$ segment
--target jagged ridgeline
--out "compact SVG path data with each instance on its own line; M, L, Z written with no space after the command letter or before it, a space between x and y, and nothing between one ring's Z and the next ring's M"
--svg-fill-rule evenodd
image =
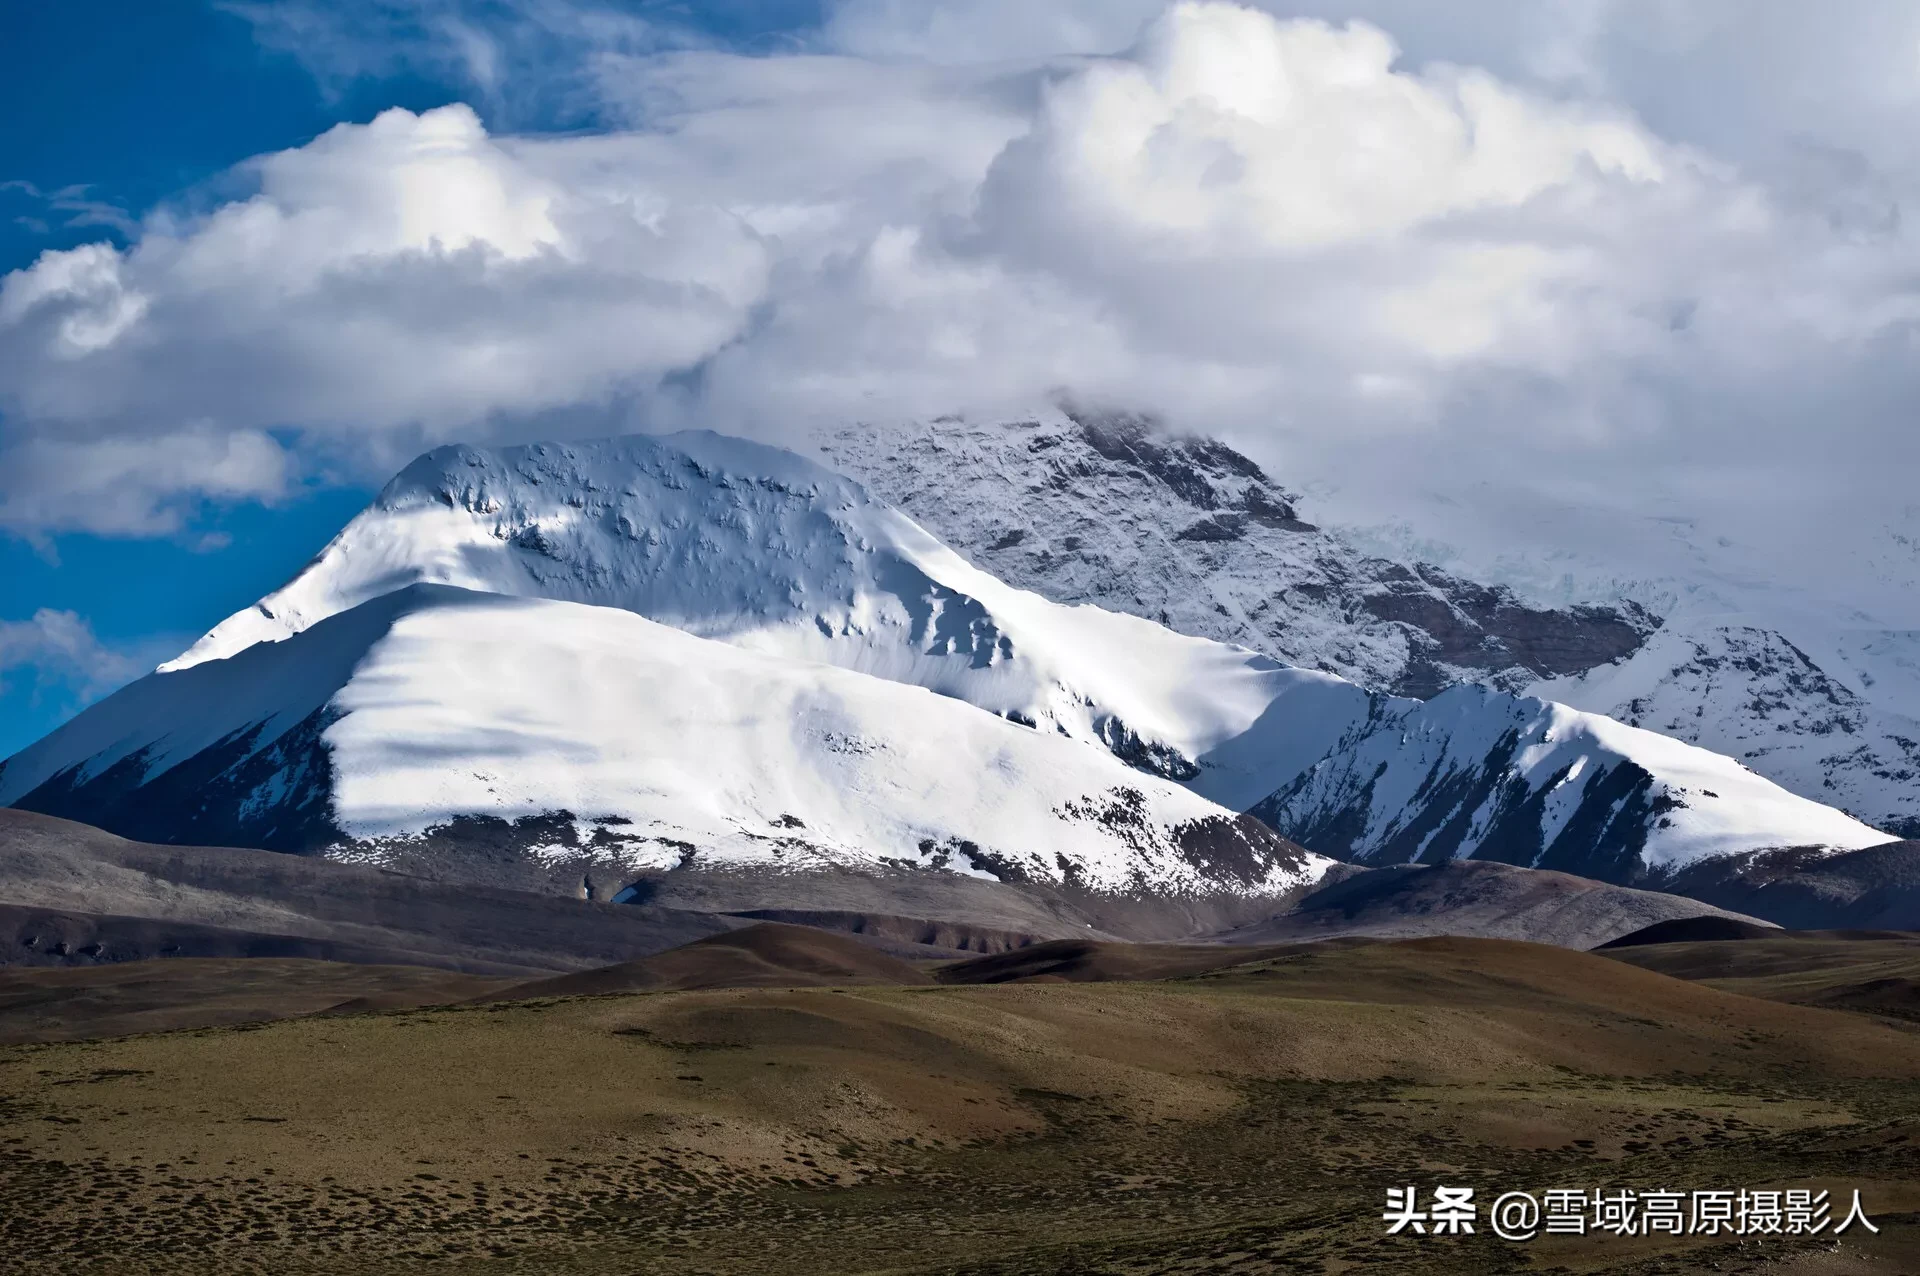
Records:
M859 484L790 453L709 433L493 450L446 447L411 464L290 583L222 623L180 658L87 711L0 767L0 800L156 841L245 843L427 867L449 877L541 865L577 882L581 863L609 865L603 876L691 867L928 869L1103 892L1277 894L1316 880L1329 862L1286 839L1297 828L1344 856L1372 861L1486 853L1628 881L1709 855L1783 845L1866 846L1885 837L1832 809L1790 795L1727 759L1590 715L1492 690L1415 702L1133 615L1017 590L965 559ZM1281 535L1306 535L1282 495L1246 489L1215 521L1237 513Z
M835 462L999 578L1063 602L1081 602L1147 617L1180 631L1252 647L1295 665L1333 672L1370 688L1421 698L1464 679L1515 691L1544 676L1582 672L1638 651L1660 620L1632 602L1556 609L1530 606L1506 588L1482 585L1421 562L1400 562L1358 551L1340 536L1299 518L1295 500L1251 459L1216 440L1168 433L1148 416L1065 407L1020 418L852 426L825 433L819 445Z

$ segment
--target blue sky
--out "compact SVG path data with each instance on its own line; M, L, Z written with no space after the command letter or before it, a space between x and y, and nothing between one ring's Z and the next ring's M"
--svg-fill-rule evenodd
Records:
M204 4L142 0L77 0L73 3L8 6L7 38L0 41L0 118L30 125L0 130L0 181L25 184L0 193L0 273L26 267L42 252L122 234L102 217L137 217L150 206L209 181L249 155L299 145L335 123L393 103L425 107L451 100L451 89L411 79L360 83L328 96L292 57L258 49L249 23ZM160 659L295 571L371 493L347 486L314 492L273 508L208 506L185 532L172 538L118 538L80 533L28 539L0 533L0 622L24 622L42 609L70 611L87 620L102 643L133 660ZM0 757L29 743L79 708L88 690L64 671L26 662L0 672ZM93 216L54 205L84 200L104 207ZM79 186L64 202L52 197Z
M0 56L0 171L0 275L28 266L42 253L103 239L125 246L125 225L161 202L213 199L227 170L254 155L300 146L340 121L362 122L393 105L419 111L470 98L485 117L490 104L454 77L409 62L320 77L289 53L261 46L252 23L217 6L190 0L65 0L61 3L8 4ZM274 504L204 502L188 525L172 535L125 537L76 532L23 536L0 531L0 626L28 621L43 609L75 613L101 642L105 677L170 657L219 620L283 582L373 495L374 486L322 473ZM31 742L79 709L105 686L62 661L44 661L0 644L0 759ZM815 5L784 0L703 5L634 4L633 11L681 23L719 42L751 47L813 20ZM592 128L591 115L528 117L523 102L511 125L526 130Z

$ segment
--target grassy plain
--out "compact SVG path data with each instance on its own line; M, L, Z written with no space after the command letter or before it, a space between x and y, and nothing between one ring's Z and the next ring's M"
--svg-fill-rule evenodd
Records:
M0 1047L0 1270L147 1273L1033 1273L1340 1272L1915 1273L1920 1261L1920 1034L1894 1020L1747 997L1596 956L1516 942L1441 939L1320 946L1182 978L1130 982L720 989L568 997L304 1018L101 1040ZM1801 1239L1559 1237L1520 1245L1492 1237L1386 1237L1379 1217L1389 1185L1474 1185L1483 1202L1502 1189L1780 1187L1861 1188L1881 1233Z

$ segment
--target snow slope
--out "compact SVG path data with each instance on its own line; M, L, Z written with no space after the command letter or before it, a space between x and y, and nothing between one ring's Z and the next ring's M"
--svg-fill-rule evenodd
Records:
M150 675L92 708L0 769L0 802L50 808L149 811L179 841L218 831L258 845L316 844L374 859L458 821L526 822L534 855L591 851L632 871L686 864L783 868L894 863L1109 890L1277 892L1316 879L1327 865L1176 784L1127 768L1101 750L1002 720L923 689L703 639L618 609L413 584L317 622L288 638Z
M1920 717L1909 707L1918 643L1911 632L1794 624L1771 618L1740 623L1671 624L1629 659L1578 675L1540 681L1531 691L1692 742L1739 759L1791 790L1837 806L1905 836L1920 833Z
M1254 814L1325 853L1369 864L1436 862L1467 856L1562 871L1620 883L1642 882L1708 858L1754 851L1756 829L1769 829L1775 846L1803 845L1852 849L1888 842L1888 836L1842 813L1791 794L1727 757L1567 706L1462 684L1427 700L1384 700L1370 722L1308 771L1252 809Z
M1293 499L1247 458L1211 439L1173 437L1141 418L1046 408L1024 418L874 423L835 429L818 441L825 455L998 577L1058 599L1150 616L1184 633L1248 645L1293 663L1338 673L1369 687L1423 697L1464 681L1557 701L1640 725L1739 759L1787 789L1893 831L1920 833L1920 634L1777 588L1760 562L1730 573L1674 526L1640 537L1632 571L1529 556L1525 545L1509 547L1497 576L1555 603L1530 602L1506 586L1479 584L1419 558L1442 547L1403 526L1386 535L1305 524ZM1661 561L1673 575L1663 580L1647 575Z

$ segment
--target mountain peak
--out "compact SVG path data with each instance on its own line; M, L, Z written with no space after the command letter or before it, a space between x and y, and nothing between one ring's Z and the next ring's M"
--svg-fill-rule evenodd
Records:
M666 436L625 436L587 442L488 449L457 443L415 459L291 582L223 623L162 670L176 670L229 655L255 642L281 640L326 617L410 582L438 583L489 592L619 607L701 629L723 617L771 616L850 594L867 512L886 517L858 485L789 452L703 431Z
M218 627L162 672L174 672L298 633L321 620L413 583L440 584L478 592L614 608L742 647L927 688L1019 722L1101 746L1146 771L1188 780L1217 801L1248 803L1263 795L1274 758L1210 757L1220 745L1241 738L1281 695L1312 696L1328 679L1238 648L1176 634L1142 619L1057 604L982 573L855 482L791 453L706 432L495 449L441 448L411 464L292 581ZM1282 764L1305 765L1328 741L1297 734L1274 744ZM1341 683L1341 710L1326 715L1324 731L1335 735L1366 699Z
M941 539L1009 583L1066 602L1082 602L1146 617L1182 632L1247 645L1295 665L1324 670L1396 694L1424 696L1463 680L1517 690L1544 676L1579 672L1633 653L1660 621L1634 605L1535 607L1505 587L1476 584L1429 564L1383 559L1300 517L1298 501L1251 459L1221 441L1170 431L1149 414L1065 406L1024 416L867 424L828 431L816 441L825 456Z
M888 863L1123 889L1267 891L1298 883L1304 868L1275 832L1372 862L1490 855L1626 881L1696 859L1784 845L1864 846L1883 836L1829 808L1779 790L1731 760L1579 711L1486 688L1459 688L1425 702L1373 693L1347 680L1099 606L1063 604L983 572L858 484L788 452L705 433L506 448L444 447L412 463L290 583L220 625L177 662L106 700L0 768L0 799L55 813L107 811L138 836L205 841L229 835L384 856L449 846L457 864L498 844L536 860L616 849L630 869L704 854L743 864ZM1179 539L1165 520L1246 518L1252 492L1275 509L1288 499L1242 457L1206 442L1163 442L1141 420L1063 416L1005 427L1037 457L1041 498L1130 475L1171 496L1121 515L1104 544L1218 547L1255 539L1244 525L1217 522L1229 540ZM1226 608L1230 597L1191 577L1163 584ZM1277 517L1261 533L1318 542Z

